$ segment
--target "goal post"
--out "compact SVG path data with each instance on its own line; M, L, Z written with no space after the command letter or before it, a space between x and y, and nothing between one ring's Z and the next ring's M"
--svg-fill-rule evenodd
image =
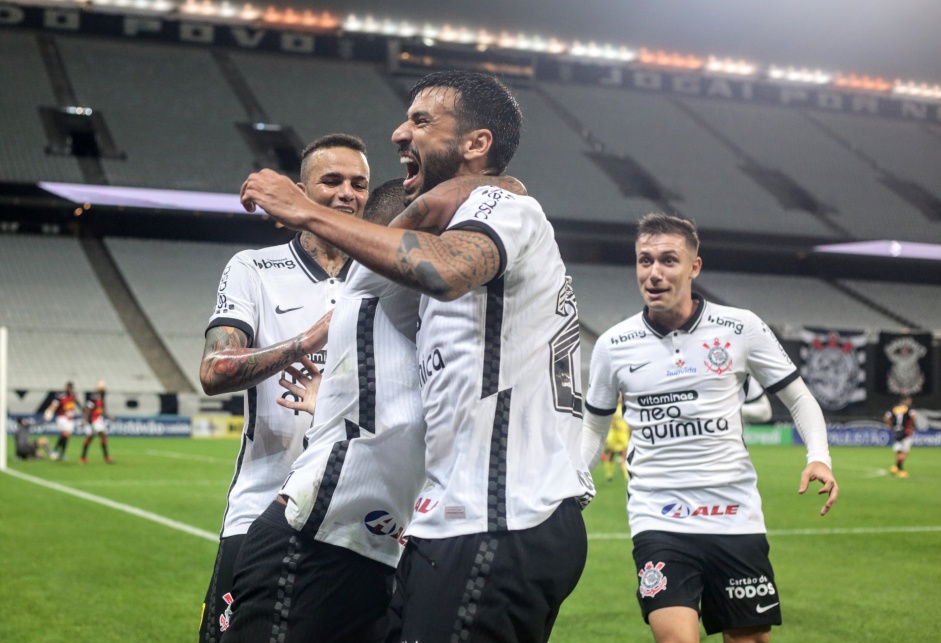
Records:
M6 470L7 466L7 436L8 414L7 410L8 380L8 331L6 327L0 327L0 470Z

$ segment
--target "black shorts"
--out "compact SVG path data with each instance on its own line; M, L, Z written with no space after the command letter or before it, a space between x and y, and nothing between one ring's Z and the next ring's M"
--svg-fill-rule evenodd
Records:
M547 641L562 602L575 588L586 562L587 538L580 508L575 499L568 499L541 525L526 530L493 532L438 539L410 539L396 572L396 587L390 612L392 624L387 642L507 641L534 642Z
M229 615L227 611L232 601L231 595L236 558L246 537L244 534L221 538L210 583L204 600L198 640L202 643L219 643L222 633L227 625Z
M315 540L312 534L295 531L284 518L285 506L275 501L250 527L236 564L233 589L232 617L222 638L223 643L251 643L270 640L282 643L352 643L381 641L387 625L386 616L395 569L347 549Z
M780 601L769 556L769 545L764 534L729 535L685 534L657 531L645 531L633 538L633 555L639 579L638 600L646 622L652 611L666 607L683 606L695 609L701 616L706 632L712 634L733 629L781 624Z

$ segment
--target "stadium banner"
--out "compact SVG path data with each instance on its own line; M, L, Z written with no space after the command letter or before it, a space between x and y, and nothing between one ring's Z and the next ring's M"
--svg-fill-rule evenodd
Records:
M864 423L866 424L828 424L827 429L829 446L888 447L894 443L893 431L883 425ZM928 428L930 429L918 429L914 434L914 444L915 448L924 447L941 447L941 429ZM793 432L794 444L800 446L804 444L798 431L794 427Z
M744 428L744 441L747 446L759 445L762 446L790 446L794 444L793 431L793 427L786 425L775 426L757 425L746 425Z
M192 432L190 418L182 416L122 417L118 416L112 421L106 422L106 429L108 436L135 437L190 437ZM36 422L36 416L30 415L9 415L7 419L8 434L15 435L17 428L17 422L20 417L25 417L31 420L30 435L58 435L59 431L54 419L46 421L41 418ZM73 435L80 436L85 434L86 423L76 422Z
M880 393L900 396L926 394L932 393L932 370L931 357L932 333L900 333L880 332L875 365L876 390Z
M200 414L192 416L192 438L220 438L241 439L244 423L244 417L224 414Z
M866 340L865 333L861 332L807 328L801 330L801 375L809 388L824 410L834 411L842 409L851 404L865 402L867 395L866 391L865 356Z

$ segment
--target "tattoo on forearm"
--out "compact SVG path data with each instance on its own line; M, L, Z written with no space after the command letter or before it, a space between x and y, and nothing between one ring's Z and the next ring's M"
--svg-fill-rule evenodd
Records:
M397 253L398 259L397 270L393 277L398 282L417 289L430 296L446 298L458 293L466 292L491 279L499 268L499 255L493 242L480 232L450 232L445 238L408 232L404 234Z
M200 380L207 392L214 394L247 389L265 380L301 358L303 354L302 334L287 340L262 349L248 348L247 336L236 328L222 326L213 328L208 331L202 361L200 367Z

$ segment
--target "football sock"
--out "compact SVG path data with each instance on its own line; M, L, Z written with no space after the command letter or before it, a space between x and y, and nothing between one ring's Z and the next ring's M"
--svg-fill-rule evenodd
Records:
M103 454L106 460L109 456L107 444L107 439L105 435L101 433L100 437Z
M91 435L84 440L83 444L83 448L81 457L86 459L89 445L90 445L92 439Z

